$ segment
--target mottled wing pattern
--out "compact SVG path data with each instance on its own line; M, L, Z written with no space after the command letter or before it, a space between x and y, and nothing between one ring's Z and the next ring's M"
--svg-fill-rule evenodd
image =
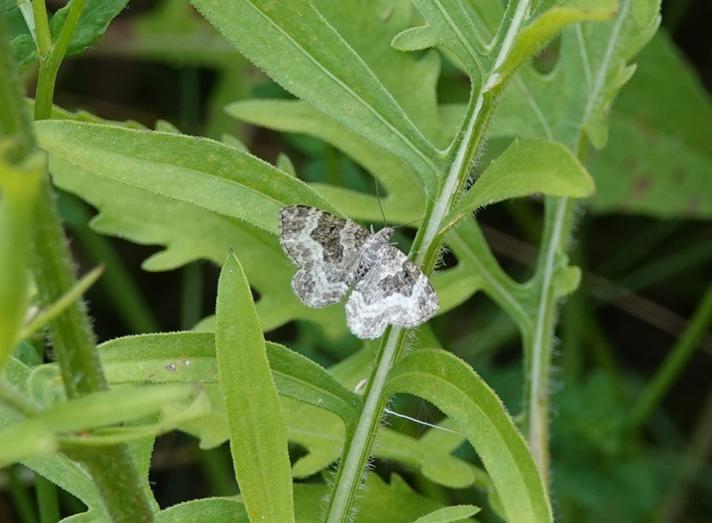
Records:
M355 335L363 339L372 339L382 336L388 324L404 327L414 327L423 323L433 316L438 308L438 299L432 286L425 274L407 258L405 254L391 245L385 245L382 250L379 262L373 265L370 269L356 285L346 304L346 314L348 326Z
M292 280L292 286L296 294L307 306L318 308L340 301L352 285L361 247L370 234L369 231L350 220L343 219L315 208L299 205L282 208L280 215L280 239L283 249L300 269Z

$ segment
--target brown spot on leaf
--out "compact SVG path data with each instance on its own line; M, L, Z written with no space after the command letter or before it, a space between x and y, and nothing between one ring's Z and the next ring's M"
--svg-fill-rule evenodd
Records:
M641 197L647 193L650 189L652 185L653 181L652 176L641 176L635 179L633 186L632 192L634 197Z

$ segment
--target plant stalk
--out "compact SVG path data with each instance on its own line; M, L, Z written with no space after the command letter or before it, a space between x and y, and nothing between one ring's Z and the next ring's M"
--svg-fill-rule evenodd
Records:
M423 224L418 230L410 255L427 276L432 272L438 259L443 239L441 229L450 210L465 187L474 156L484 142L486 131L503 85L496 81L499 67L510 53L512 45L524 22L531 6L531 0L510 1L497 37L500 50L477 95L473 92L459 133L447 155L449 167L434 204L428 206ZM383 393L389 372L401 354L407 338L407 329L389 328L381 341L374 370L369 379L362 409L353 431L347 432L345 445L326 515L326 523L343 523L350 521L365 467L368 462L383 411L388 400Z
M52 45L48 55L43 56L40 48L39 63L39 72L35 98L35 108L34 112L35 120L50 118L57 74L68 48L84 7L85 0L72 0L70 7L59 35ZM44 0L33 0L34 11L42 11L44 7ZM44 16L46 24L46 8Z
M712 283L707 288L691 320L670 351L663 364L640 396L632 411L630 419L630 426L632 430L637 431L641 429L664 396L679 376L694 353L699 341L704 335L712 322Z
M556 270L556 254L563 251L573 226L573 203L567 198L550 198L546 200L545 228L541 246L539 264L533 281L539 287L536 303L536 314L533 335L525 337L527 378L525 423L527 427L529 446L546 486L549 482L549 385L552 351L556 321L556 296L553 284ZM606 85L619 35L631 5L631 0L624 0L621 4L618 15L613 24L610 38L592 83L578 128L578 133L570 147L580 161L584 163L588 145L588 139L585 128Z
M544 234L542 244L543 248L538 271L539 291L533 334L527 338L529 342L525 352L528 363L528 405L527 414L530 448L545 485L549 483L548 471L549 459L549 381L553 340L556 320L556 300L554 282L556 267L556 256L562 247L570 232L566 224L570 222L570 217L573 208L571 200L564 198L548 198L547 203Z
M69 249L65 239L49 178L46 174L41 181L35 212L31 266L42 304L50 305L59 299L77 283ZM50 330L67 397L72 398L108 388L96 350L94 337L84 303L80 300L75 302L50 323ZM153 510L126 445L116 445L89 452L82 460L95 482L104 502L109 518L116 523L137 523L153 521ZM4 13L0 12L0 67L5 69L0 71L0 131L10 136L23 154L30 154L36 146L28 116L23 111L25 104L18 86L17 71L10 52ZM38 86L41 96L36 107L36 116L48 116L52 106L54 78L68 46L82 10L84 0L74 0L59 37L48 59L39 66L45 70ZM35 2L35 10L44 6Z

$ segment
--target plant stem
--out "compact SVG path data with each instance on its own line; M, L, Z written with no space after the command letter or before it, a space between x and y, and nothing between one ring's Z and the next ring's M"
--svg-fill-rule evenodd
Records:
M46 59L50 54L52 42L45 0L32 0L32 11L34 19L34 23L36 34L36 40L38 56L40 60Z
M48 56L39 56L40 65L35 100L35 120L49 118L51 113L56 77L60 66L68 48L84 7L84 0L72 0L70 7L59 35L56 41L52 46ZM42 0L34 0L33 5L39 1L43 3ZM38 30L38 41L39 39L39 28Z
M542 243L543 249L538 270L539 294L533 333L529 338L529 343L525 353L528 363L528 407L527 416L529 432L529 445L545 484L548 484L548 474L549 452L548 448L549 430L549 382L552 346L555 324L555 314L556 300L553 280L556 270L556 256L568 235L568 231L565 224L572 211L572 204L568 198L548 198L547 203L544 234Z
M475 154L482 144L499 94L504 86L495 80L500 77L497 70L509 54L514 40L526 18L530 8L530 0L509 1L495 47L500 49L493 66L484 79L479 94L472 93L460 132L447 153L449 167L435 202L429 205L423 225L419 228L411 250L411 257L426 275L431 273L438 259L443 239L441 229L450 210L466 184L471 164ZM353 431L347 431L345 446L327 511L326 523L343 523L350 520L359 488L362 482L362 474L370 456L375 437L387 400L383 392L389 372L400 356L407 338L407 330L399 328L390 328L381 341L374 370L369 379L362 409Z
M40 523L53 523L61 520L60 513L58 495L57 489L55 485L40 475L36 473L35 480L36 496L39 508L40 518Z
M37 516L34 505L31 498L26 489L18 473L25 469L19 465L14 465L4 469L7 478L9 495L16 510L22 521L28 521L32 522L37 520Z
M41 329L53 319L59 315L73 302L80 299L89 287L99 278L103 271L103 267L101 266L93 270L82 278L74 287L59 300L53 303L45 310L41 311L30 321L24 326L20 333L19 339L27 339L33 334Z
M673 488L668 491L655 520L656 523L672 523L684 520L684 511L692 492L696 480L704 471L712 450L712 390L710 388L698 422L683 460L682 468L676 476L679 480Z
M71 258L59 217L51 185L45 172L40 189L34 217L32 268L41 301L46 305L54 303L75 285L76 281ZM72 398L108 388L99 360L86 309L82 301L77 301L50 322L50 328L55 352L61 371L67 397ZM153 522L152 508L126 445L107 446L98 451L87 452L82 461L89 471L103 499L110 519L118 523ZM0 72L0 119L3 133L12 132L16 144L24 146L27 155L34 149L35 142L27 115L23 113L25 103L17 87L16 69L11 60L5 23L4 13L0 12L0 67L5 67ZM36 107L36 116L48 116L52 105L54 78L68 46L82 10L84 0L73 0L66 21L47 61L41 63L40 81L38 86L41 96Z
M9 44L10 40L5 13L0 10L0 139L7 139L12 140L11 146L3 155L11 163L18 164L22 162L36 146L35 138L31 130L31 123L26 111L27 106L22 101L22 94L17 65L14 60L12 50Z
M378 363L368 382L363 405L357 424L352 434L347 433L347 444L338 470L334 491L331 498L326 521L330 523L338 523L349 521L355 502L358 489L362 482L362 475L368 461L387 399L382 395L390 369L396 361L398 354L406 335L406 330L392 327L386 334L377 357Z
M68 398L73 398L108 388L96 349L94 337L84 302L78 299L50 322L50 332ZM89 470L105 502L107 511L114 522L149 522L153 520L152 509L126 445L108 446L81 456L81 460ZM54 195L49 180L44 180L35 216L35 229L33 261L33 272L42 304L51 304L58 300L76 284L71 258L56 208Z
M712 322L712 283L707 288L692 318L681 336L674 345L663 364L658 370L639 398L633 409L630 419L630 428L635 431L640 430L663 397L674 383L694 352L700 340Z
M527 427L529 445L545 485L549 484L549 385L552 350L556 321L556 297L553 283L556 271L556 255L563 251L571 231L574 206L570 199L548 197L546 201L546 213L538 267L533 281L538 287L534 329L531 336L525 336L525 343L527 378L525 423ZM591 86L573 142L570 146L580 161L584 163L588 142L585 126L589 122L607 82L620 32L631 4L631 0L623 0L611 30L609 41Z

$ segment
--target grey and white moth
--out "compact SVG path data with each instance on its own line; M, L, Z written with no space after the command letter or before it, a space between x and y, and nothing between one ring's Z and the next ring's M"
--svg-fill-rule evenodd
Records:
M352 289L345 308L348 327L358 338L371 339L381 337L388 324L403 327L415 327L430 319L438 309L438 298L428 278L397 248L389 242L394 229L386 227L373 234L351 220L340 218L316 208L300 205L293 205L282 209L280 213L280 241L285 252L300 269L292 279L292 288L301 301L310 307L319 308L338 302Z

